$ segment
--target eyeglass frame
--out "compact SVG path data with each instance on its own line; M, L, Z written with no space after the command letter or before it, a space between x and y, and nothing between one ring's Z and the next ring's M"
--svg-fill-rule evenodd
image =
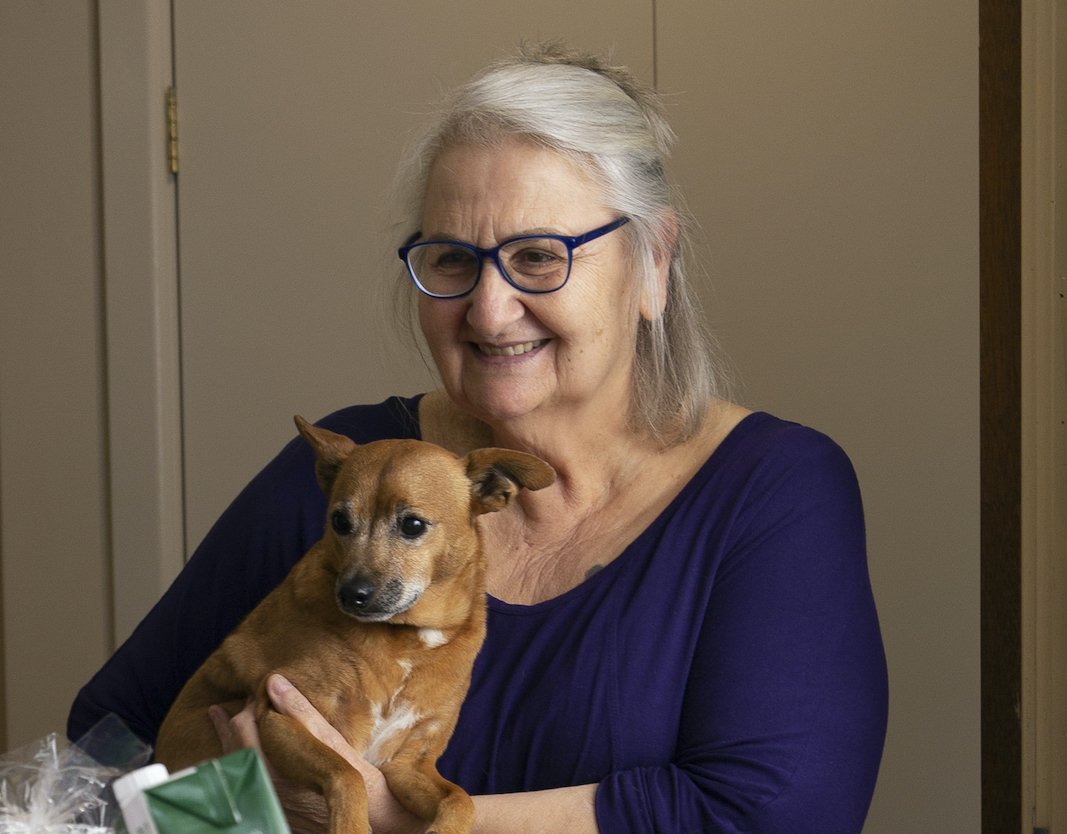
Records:
M417 288L428 297L438 299L453 299L465 297L474 291L480 281L486 257L492 259L500 275L513 287L522 292L532 294L548 294L562 289L569 280L573 263L573 249L616 230L630 221L630 217L624 216L582 235L570 236L546 234L524 235L508 239L491 248L483 248L453 240L435 240L419 241L421 230L412 235L406 244L397 250ZM526 240L548 239L561 242L566 246L568 253L567 275L559 286L548 290L528 289L517 284L507 271L500 259L500 252L503 247ZM471 252L478 258L478 270L471 287L460 293L443 295L430 292L419 280L407 256L414 249L428 245L445 245L456 246Z

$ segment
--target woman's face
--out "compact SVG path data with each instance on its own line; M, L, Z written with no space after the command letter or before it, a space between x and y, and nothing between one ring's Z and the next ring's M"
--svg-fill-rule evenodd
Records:
M419 298L420 323L447 392L458 405L489 424L548 412L578 420L600 421L625 416L628 409L636 325L625 232L612 232L575 249L569 282L559 291L541 295L525 293L507 283L490 258L483 262L480 282L468 296L456 299ZM603 205L597 184L561 154L516 139L493 148L462 144L442 151L431 171L425 195L422 238L450 239L488 249L512 237L535 234L581 235L617 218Z

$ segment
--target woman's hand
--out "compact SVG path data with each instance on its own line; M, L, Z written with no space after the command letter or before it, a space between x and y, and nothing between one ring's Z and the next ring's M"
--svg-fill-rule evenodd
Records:
M376 832L403 834L425 831L425 822L404 809L392 794L381 772L358 753L345 739L288 680L277 674L268 678L267 691L274 709L298 722L321 742L335 751L362 774L368 793L371 827ZM264 756L278 795L294 834L321 834L325 830L328 817L325 803L321 796L289 780L281 778ZM209 710L224 750L228 752L245 747L252 747L262 752L254 705L251 701L242 712L232 718L221 707L213 706Z

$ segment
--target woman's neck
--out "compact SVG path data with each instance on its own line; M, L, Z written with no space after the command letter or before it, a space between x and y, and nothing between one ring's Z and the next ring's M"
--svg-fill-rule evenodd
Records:
M509 511L480 517L479 523L490 554L487 577L489 593L504 601L529 604L556 596L582 582L589 575L613 560L653 520L685 486L718 445L749 411L724 401L711 406L703 428L688 441L667 447L624 428L612 434L602 427L584 433L579 425L569 425L553 430L527 422L523 431L503 431L481 422L457 408L444 391L435 391L423 398L419 411L424 437L461 455L481 446L501 445L534 453L557 468L557 484L536 492L522 491Z
M420 405L419 414L423 439L445 447L461 456L478 447L496 446L524 451L546 461L556 469L560 491L572 501L582 505L585 496L611 494L619 484L629 482L645 460L663 451L663 445L654 438L633 432L622 417L609 422L572 415L531 415L494 425L484 423L456 406L442 388L427 394Z

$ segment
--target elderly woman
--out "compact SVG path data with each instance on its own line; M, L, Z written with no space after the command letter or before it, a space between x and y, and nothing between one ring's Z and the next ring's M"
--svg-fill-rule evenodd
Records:
M548 47L492 67L461 89L417 148L399 181L411 192L411 218L401 250L420 325L443 385L425 396L345 409L320 422L361 442L388 437L421 437L461 453L485 444L526 450L555 466L555 486L522 494L510 511L480 518L488 553L488 634L457 729L438 769L475 796L478 831L729 832L859 832L872 796L884 738L887 704L885 663L866 564L862 510L854 473L843 451L819 433L724 400L688 295L682 260L685 225L665 181L664 164L672 137L657 97L624 71L595 59ZM185 679L321 534L325 507L306 445L296 440L230 506L156 609L77 698L67 732L75 738L109 710L149 742ZM398 808L378 772L349 748L287 681L271 681L274 704L335 746L368 776L375 832L421 830ZM256 742L253 718L214 715L220 733L230 745Z

